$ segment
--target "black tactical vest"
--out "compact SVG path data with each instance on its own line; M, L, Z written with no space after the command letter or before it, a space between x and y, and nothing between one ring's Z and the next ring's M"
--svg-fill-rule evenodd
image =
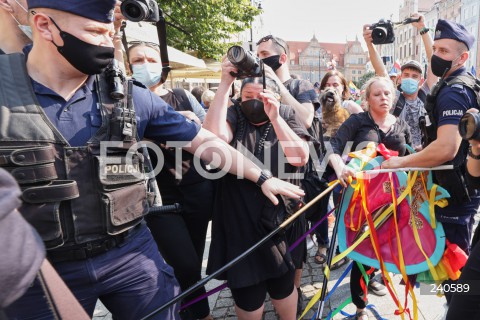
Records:
M108 91L106 81L101 77L97 77L96 82L102 121L102 125L94 136L82 147L72 147L50 121L39 104L34 93L26 70L25 59L22 54L0 55L0 166L7 170L16 178L22 189L23 206L19 209L24 216L38 231L48 248L85 243L121 233L138 224L148 209L147 202L147 192L144 176L143 156L135 150L128 149L136 143L137 132L133 106L131 112L122 112L123 102L115 102L106 94ZM133 131L133 136L129 139L124 139L118 121ZM107 142L117 146L104 148L105 144L100 142Z

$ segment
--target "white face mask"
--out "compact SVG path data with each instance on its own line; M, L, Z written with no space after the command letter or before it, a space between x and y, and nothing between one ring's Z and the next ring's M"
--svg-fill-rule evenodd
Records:
M33 39L31 27L27 25L23 25L17 20L13 14L11 14L12 18L16 21L20 30L31 40ZM16 0L15 1L28 15L28 10L20 3Z
M136 80L140 82L149 88L150 88L156 85L160 82L162 66L161 63L144 63L142 64L132 65L133 77Z

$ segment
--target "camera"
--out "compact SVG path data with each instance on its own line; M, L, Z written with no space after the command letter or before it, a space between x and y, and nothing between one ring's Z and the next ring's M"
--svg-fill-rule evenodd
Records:
M395 39L393 28L393 23L389 20L386 21L382 19L377 23L373 24L370 28L372 30L372 34L373 44L384 44L393 43Z
M460 120L458 128L460 134L463 139L468 140L472 139L476 140L480 140L480 113L474 113L466 112Z
M242 79L250 77L259 77L263 75L262 61L257 57L250 52L246 51L240 46L233 46L228 49L227 53L227 57L230 62L238 69L237 73L231 72L231 75L237 77L238 79Z
M160 19L158 4L155 0L123 0L121 6L121 12L126 19L135 22L143 21L150 22L158 22Z

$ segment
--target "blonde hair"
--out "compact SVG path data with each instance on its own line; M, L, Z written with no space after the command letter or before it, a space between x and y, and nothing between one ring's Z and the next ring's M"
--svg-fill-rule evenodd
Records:
M368 111L370 107L367 100L369 99L371 91L371 88L374 83L381 81L385 82L390 88L392 93L392 106L393 104L394 98L396 94L396 90L393 83L390 79L389 77L377 76L370 78L367 82L366 82L362 88L362 92L364 89L364 94L362 98L363 99L367 102L365 106L365 110Z
M211 103L213 101L215 94L214 92L210 90L205 90L201 96L201 99L204 104Z

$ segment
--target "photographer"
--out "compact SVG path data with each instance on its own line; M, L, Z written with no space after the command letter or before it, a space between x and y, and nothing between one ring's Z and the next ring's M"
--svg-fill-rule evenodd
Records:
M396 81L400 84L400 89L396 93L396 98L391 112L396 116L406 121L409 125L411 129L411 133L412 147L418 151L422 149L422 136L419 124L420 117L426 114L424 106L426 97L430 90L438 82L438 77L432 73L430 60L432 55L432 40L429 34L429 29L425 27L424 16L417 13L411 15L411 19L421 19L417 22L411 24L417 29L421 36L425 48L428 61L427 78L420 87L419 85L422 81L423 69L420 63L414 60L409 61L401 66L401 73ZM371 61L377 75L388 77L387 71L378 52L373 44L372 31L371 25L364 25L363 30L363 34L369 53Z
M458 125L463 114L472 107L478 108L476 93L466 84L471 79L464 66L469 56L469 50L474 42L474 36L461 25L455 22L440 19L436 26L431 65L432 72L441 79L432 90L432 94L427 98L426 108L430 125L425 127L424 131L426 146L420 152L402 157L393 157L382 163L382 168L427 167L434 167L448 162L454 165L454 170L433 171L434 181L447 190L450 194L449 203L445 208L435 207L435 214L437 219L442 222L447 240L457 245L468 254L470 253L470 242L474 220L473 217L476 213L480 202L476 191L467 189L464 179L465 175L464 164L468 148L468 143L462 139L459 133ZM447 302L449 302L450 296L446 294Z
M241 100L229 108L229 90L235 78L231 73L238 74L238 70L226 57L222 63L222 78L203 126L236 148L243 148L255 160L264 162L269 175L286 174L290 177L286 180L299 186L299 181L293 177L308 160L308 147L304 140L310 138L304 126L296 121L292 108L279 103L279 85L270 78L265 78L266 90L263 90L263 77L248 77L243 80L240 92ZM220 179L215 200L212 227L212 240L208 262L207 273L212 273L248 249L276 228L290 212L288 208L297 207L298 201L283 196L278 207L272 207L267 198L260 194L254 183L238 179L231 174ZM261 319L267 291L275 308L281 319L294 319L296 314L297 292L294 285L295 269L291 255L287 252L288 245L285 233L280 233L219 277L219 279L227 280L235 302L235 307L238 318L244 320ZM289 229L302 227L295 223Z
M141 319L171 299L181 291L171 268L165 263L142 217L149 212L149 194L146 186L143 157L133 146L142 139L148 139L160 144L169 141L181 141L186 145L185 150L193 153L208 141L212 147L200 154L208 163L218 156L215 164L233 173L243 172L243 177L251 181L258 181L262 176L262 170L208 131L176 112L162 100L139 83L129 83L132 98L119 104L110 97L109 85L101 73L112 63L114 55L113 26L114 0L71 0L67 1L47 0L27 0L33 34L33 46L24 47L24 54L0 55L0 99L6 115L0 123L0 143L1 165L17 171L16 179L23 189L21 213L36 229L47 247L48 258L90 317L99 298L110 311L115 319ZM9 318L53 318L40 285L36 284L5 311ZM279 203L276 194L283 194L298 199L303 193L298 187L272 177L262 184L261 191L275 204ZM157 315L155 319L178 319L178 305L174 305ZM225 165L231 160L231 167Z
M24 46L31 43L31 30L28 24L27 4L25 0L0 0L0 54L17 52L21 52Z

